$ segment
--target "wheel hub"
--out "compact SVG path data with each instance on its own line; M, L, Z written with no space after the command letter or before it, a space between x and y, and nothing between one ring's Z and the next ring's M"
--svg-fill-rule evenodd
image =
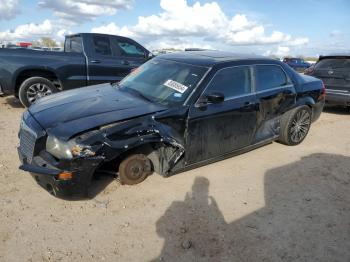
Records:
M311 117L308 111L307 110L303 110L298 112L292 122L291 129L290 134L291 132L291 138L293 142L297 143L304 139L306 136L308 132L311 122Z
M143 168L144 162L143 164L140 160L137 160L130 162L127 170L127 175L128 173L129 178L133 179L137 179L141 177L143 173Z
M52 94L52 91L49 86L46 85L41 83L37 83L30 86L27 91L27 97L28 101L32 104L33 103L38 99L45 96Z

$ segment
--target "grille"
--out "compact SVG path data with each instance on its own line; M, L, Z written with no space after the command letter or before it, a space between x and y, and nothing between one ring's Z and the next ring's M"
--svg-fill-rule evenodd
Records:
M36 137L27 126L23 125L23 122L22 125L20 132L20 149L22 153L27 159L28 163L31 163L33 158L34 149L35 145Z

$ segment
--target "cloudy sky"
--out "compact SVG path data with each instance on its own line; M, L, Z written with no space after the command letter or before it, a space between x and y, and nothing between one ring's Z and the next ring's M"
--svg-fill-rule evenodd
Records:
M29 41L45 36L49 36L61 42L65 34L81 32L98 32L128 36L133 38L150 49L166 48L173 47L177 48L198 47L269 55L274 54L280 56L289 55L296 55L315 56L326 53L350 51L350 0L244 0L89 0L0 0L0 41Z

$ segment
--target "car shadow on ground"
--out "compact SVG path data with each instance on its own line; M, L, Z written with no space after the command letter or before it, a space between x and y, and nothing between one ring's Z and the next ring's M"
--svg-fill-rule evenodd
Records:
M345 107L333 106L328 106L324 107L324 108L323 112L335 114L344 115L350 115L350 108Z
M5 104L7 104L14 108L24 108L24 106L23 106L18 98L10 96L11 97L6 97L4 98L5 102Z
M341 155L321 154L312 154L296 162L267 171L264 178L265 202L265 207L231 223L226 222L214 198L208 195L209 181L201 176L195 179L191 192L187 193L183 201L177 201L173 202L156 224L157 235L165 240L160 256L153 261L345 261L350 261L350 158Z
M97 197L100 193L104 191L109 184L116 180L116 176L114 175L104 173L100 173L97 175L95 175L93 179L89 188L87 197L90 199L93 199Z

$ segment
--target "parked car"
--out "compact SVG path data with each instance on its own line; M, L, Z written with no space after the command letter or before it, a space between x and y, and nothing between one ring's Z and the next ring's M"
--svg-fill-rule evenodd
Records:
M298 72L303 72L308 68L312 65L311 64L307 62L300 58L285 58L284 57L283 62L287 64L291 67Z
M322 81L312 77L300 75L280 61L257 56L238 55L219 51L203 51L201 52L186 52L161 55L149 61L134 71L118 84L104 84L63 92L41 99L27 110L23 116L19 135L20 139L19 156L22 163L21 169L30 172L38 183L55 195L60 196L85 192L89 186L94 173L101 169L119 173L120 181L125 184L134 184L142 182L153 171L166 176L254 149L276 140L288 145L297 145L305 139L312 123L320 116L324 103L324 89Z
M321 56L316 64L313 68L314 69L307 72L307 74L321 79L324 83L327 89L326 102L328 104L350 107L350 54L339 54L335 55Z
M66 36L64 52L40 51L24 49L20 50L0 49L0 94L18 96L23 105L27 107L33 103L39 98L59 91L101 83L120 81L124 77L133 69L147 61L150 56L150 52L133 40L125 37L100 34L81 33L81 34Z

